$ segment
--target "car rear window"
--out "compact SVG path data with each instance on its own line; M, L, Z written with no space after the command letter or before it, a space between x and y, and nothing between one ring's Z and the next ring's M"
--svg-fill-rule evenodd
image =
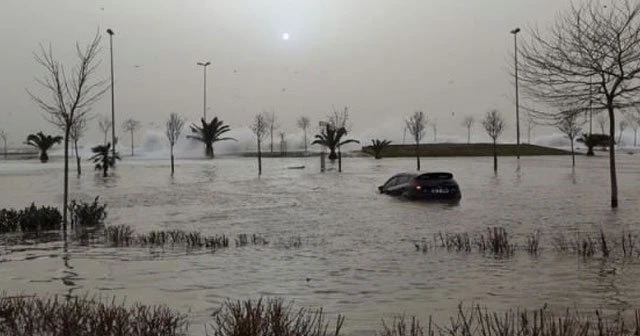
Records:
M453 175L450 173L428 173L420 175L416 178L419 180L448 180L453 178Z

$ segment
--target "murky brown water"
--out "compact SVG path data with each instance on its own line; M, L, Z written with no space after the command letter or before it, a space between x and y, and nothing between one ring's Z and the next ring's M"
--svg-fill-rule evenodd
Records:
M519 170L514 158L501 159L499 175L493 176L490 158L423 159L425 169L453 171L464 192L460 206L435 205L402 201L378 194L375 188L395 172L413 170L414 160L354 158L344 159L344 173L318 173L318 158L265 160L263 178L256 178L255 159L223 157L210 161L179 161L175 178L170 179L168 161L124 161L118 166L117 175L105 180L94 175L87 163L84 177L71 179L72 197L90 200L98 194L108 204L110 225L128 224L140 231L171 228L197 230L210 234L258 233L274 242L300 236L304 247L292 250L276 246L233 248L211 253L188 253L178 250L118 249L72 245L65 254L58 243L16 247L0 246L0 290L28 293L92 294L126 297L129 302L162 303L190 313L197 334L204 320L226 298L253 298L276 295L295 300L296 305L323 306L328 312L346 314L346 332L362 335L378 329L380 319L398 314L449 316L461 301L480 303L494 310L509 307L537 308L546 303L556 307L603 308L616 309L640 306L640 266L635 262L588 260L558 254L550 250L551 235L560 231L594 231L602 227L611 232L636 229L640 213L640 156L623 155L618 158L621 208L613 212L608 207L609 187L606 157L578 158L578 167L572 172L569 157L522 158ZM520 236L540 228L545 249L537 259L522 252L509 259L436 251L425 254L416 252L412 242L440 231L475 232L496 224ZM61 202L61 161L46 164L15 161L0 163L0 207L23 207L32 202L55 205ZM292 170L285 167L307 165L305 170Z

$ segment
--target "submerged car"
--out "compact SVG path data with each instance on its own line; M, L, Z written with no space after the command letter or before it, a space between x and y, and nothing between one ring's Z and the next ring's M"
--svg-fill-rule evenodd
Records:
M447 172L431 172L422 174L408 173L403 173L392 176L384 185L378 187L380 193L396 196L402 196L411 199L418 199L440 201L459 201L461 198L461 192L459 187L452 174Z

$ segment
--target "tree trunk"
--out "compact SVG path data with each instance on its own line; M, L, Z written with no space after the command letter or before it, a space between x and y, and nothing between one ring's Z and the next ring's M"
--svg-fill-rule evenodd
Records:
M497 150L496 139L493 139L493 150L494 172L497 172L498 168L497 155Z
M338 168L340 173L342 171L341 167L342 169L341 160L341 151L339 146L338 149Z
M74 146L76 159L77 167L77 173L79 177L81 174L81 160L78 154L78 141L76 140L74 140Z
M103 177L108 177L108 167L109 167L108 163L104 163L103 166Z
M610 97L607 102L608 112L609 114L610 128L609 151L610 168L611 190L611 208L618 208L618 198L617 177L616 172L615 149L615 143L613 135L615 132L615 119L613 101Z
M40 163L44 163L48 162L48 155L46 151L47 150L41 150L41 155L40 153L39 160L42 162Z
M420 157L419 146L419 142L416 142L415 150L416 152L417 167L417 171L420 171L421 168L420 163Z
M470 127L468 127L468 144L470 144Z
M131 134L131 156L134 156L134 133L132 129Z
M575 167L575 157L574 146L574 142L573 138L570 138L571 143L571 147L572 163L572 167Z
M171 159L171 176L175 175L174 174L174 162L173 143L170 147Z
M638 146L637 145L637 129L634 129L634 147Z
M209 143L207 143L205 147L205 156L208 158L213 159L214 157L213 144Z
M262 171L261 153L261 142L262 141L258 140L258 165L259 175L261 175Z
M68 172L69 160L69 139L70 129L71 125L67 124L65 127L64 146L64 173L63 202L63 233L64 241L68 240L67 239L67 232L68 194L68 182L69 176Z
M307 134L306 129L302 132L304 132L304 153L307 154Z
M337 159L337 155L335 149L336 148L328 148L330 149L330 153L328 157L330 159L328 160L335 161Z
M270 152L273 153L273 132L274 130L272 126L270 129Z

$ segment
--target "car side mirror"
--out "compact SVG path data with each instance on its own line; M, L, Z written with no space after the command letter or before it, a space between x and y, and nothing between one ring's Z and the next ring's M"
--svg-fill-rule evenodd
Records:
M380 193L383 193L384 189L384 186L379 186L378 189Z

